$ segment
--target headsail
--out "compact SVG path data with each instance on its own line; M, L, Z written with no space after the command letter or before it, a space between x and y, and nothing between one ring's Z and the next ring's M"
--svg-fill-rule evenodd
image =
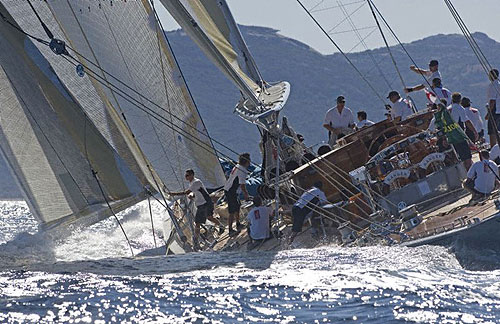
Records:
M140 182L102 136L57 78L47 62L29 39L20 33L12 33L12 28L0 20L0 104L0 147L24 192L33 214L39 218L44 225L48 226L66 221L78 219L84 216L92 216L91 222L109 216L111 212L106 204L106 200L112 203L115 212L125 208L144 198L144 190ZM103 194L94 176L93 170L102 182ZM1 3L0 10L4 16L8 15Z
M83 106L107 139L127 161L135 160L146 178L152 169L170 190L184 188L184 170L191 167L209 186L216 187L224 182L223 173L206 130L188 92L179 70L147 1L98 1L86 0L62 1L50 0L45 2L32 2L38 13L58 38L65 40L78 54L73 53L90 74L94 73L96 78L77 78L73 67L45 49L39 48L55 68L62 81L78 101L86 102ZM43 34L29 7L24 3L9 4L8 9L23 28L39 36Z
M282 108L288 97L290 85L286 82L282 82L276 85L270 86L263 81L259 71L244 41L225 0L161 0L161 2L186 32L226 76L235 83L243 94L243 100L237 105L237 110L241 117L250 121L255 121L273 111L277 111Z

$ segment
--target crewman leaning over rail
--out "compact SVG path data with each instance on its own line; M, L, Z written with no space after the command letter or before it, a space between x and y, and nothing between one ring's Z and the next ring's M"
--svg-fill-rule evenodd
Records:
M292 215L293 221L292 234L289 243L291 244L297 235L302 231L302 227L305 220L310 213L312 218L314 218L318 212L318 208L323 205L328 204L325 193L322 190L324 184L320 181L316 181L313 185L309 190L305 191L293 206L292 209Z

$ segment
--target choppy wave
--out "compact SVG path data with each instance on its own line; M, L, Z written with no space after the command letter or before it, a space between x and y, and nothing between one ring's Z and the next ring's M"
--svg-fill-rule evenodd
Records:
M194 322L323 322L356 321L366 323L384 323L396 321L454 323L497 322L500 317L500 270L475 271L464 269L465 260L456 257L458 249L465 255L474 253L462 245L451 248L427 246L416 248L390 247L343 248L335 246L274 252L247 252L197 253L165 257L131 258L122 234L111 219L60 240L38 234L36 225L23 202L4 202L0 207L2 217L0 225L0 256L2 260L0 280L0 321L66 322L70 321L95 322L127 321ZM121 214L121 219L136 251L154 247L147 205L139 205ZM500 257L490 251L480 261L493 267ZM159 225L162 215L156 205L155 222ZM469 262L477 266L478 260Z

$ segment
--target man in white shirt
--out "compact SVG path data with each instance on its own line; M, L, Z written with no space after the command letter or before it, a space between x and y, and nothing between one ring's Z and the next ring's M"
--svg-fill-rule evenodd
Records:
M450 114L454 121L458 123L464 131L467 129L472 133L474 137L473 141L478 140L478 133L468 116L464 108L461 104L462 95L458 92L452 93L452 104L447 107Z
M405 93L408 93L416 91L425 90L426 96L430 104L442 102L443 98L447 102L445 103L449 104L451 99L451 95L452 95L451 91L446 88L442 87L441 78L434 78L431 83L430 90L425 84L421 84L417 86L413 87L406 88L404 89Z
M490 83L487 90L488 113L487 117L488 121L488 132L490 140L490 145L493 146L497 144L497 140L498 132L500 128L500 109L497 109L497 103L500 98L500 90L499 71L496 69L492 69L489 74ZM493 118L490 117L493 116Z
M491 149L489 153L490 153L490 159L496 163L498 166L500 163L500 148L498 144L495 144Z
M468 172L466 181L464 183L464 188L470 191L473 195L471 201L477 200L490 194L494 190L495 186L499 183L498 179L499 175L498 166L494 162L490 160L490 154L486 149L480 152L480 160L472 165Z
M482 121L481 115L478 109L471 107L471 102L469 98L467 97L463 97L461 101L461 105L465 110L467 116L473 125L475 129L478 133L478 138L481 139L484 137L483 120ZM467 127L466 133L471 140L474 141L474 134Z
M315 216L317 208L328 203L325 194L322 190L323 185L321 181L318 181L308 190L301 195L301 196L293 206L292 209L293 226L292 227L292 235L289 243L291 244L296 236L302 231L302 227L305 220L308 215L312 213L311 218Z
M200 228L201 225L206 223L207 219L211 221L219 226L219 235L224 232L224 228L219 221L213 216L214 204L201 180L195 177L194 169L189 169L185 171L185 179L189 182L189 186L187 190L180 192L169 192L169 194L173 196L178 195L188 195L189 198L194 200L196 206L195 223L195 235L193 239L193 245L196 249L198 247Z
M240 208L240 204L238 196L238 189L240 189L244 196L245 201L250 199L246 187L246 178L248 174L248 168L250 165L250 153L244 153L239 156L239 162L232 170L229 177L226 182L224 188L224 193L228 206L229 217L228 222L230 236L236 236L243 227L240 222L239 216ZM232 225L235 218L236 220L236 230L233 230Z
M337 140L348 134L352 133L355 126L353 114L351 110L345 106L345 100L344 96L339 96L336 101L337 105L327 111L324 122L323 127L327 129L329 133L329 144L332 148L334 146Z
M270 236L270 222L273 211L271 207L266 206L262 206L262 200L259 196L255 196L253 200L253 208L249 212L247 216L248 223L249 227L249 235L252 240L267 240Z
M437 60L431 60L429 64L429 70L422 69L417 67L413 65L410 66L410 70L411 70L418 74L425 76L429 84L432 84L432 79L437 78L441 79L441 75L439 71L439 64Z
M358 121L357 128L359 129L370 126L374 124L375 123L367 119L367 113L364 111L359 111L357 114Z
M387 97L392 103L391 108L391 116L393 120L397 122L402 121L408 118L413 112L411 106L407 100L403 99L397 91L391 91Z

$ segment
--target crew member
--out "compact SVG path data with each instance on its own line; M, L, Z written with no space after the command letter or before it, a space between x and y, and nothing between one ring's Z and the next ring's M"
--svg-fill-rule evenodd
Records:
M489 153L490 153L490 159L496 163L498 166L500 163L500 148L498 144L495 144L491 149Z
M429 84L432 84L432 79L437 78L441 79L441 75L439 71L439 64L437 60L431 60L429 64L429 70L422 69L417 67L413 65L410 66L410 70L414 71L415 73L423 75L427 80Z
M253 208L249 212L247 216L248 223L248 229L250 238L255 241L268 239L270 236L270 222L273 211L271 207L266 206L262 206L262 199L258 196L253 197Z
M434 78L431 83L430 82L431 86L429 90L424 83L414 87L404 88L405 93L408 93L416 91L425 90L427 98L430 104L437 103L445 99L448 105L452 95L451 91L446 88L442 87L442 83L440 78Z
M438 109L434 114L434 116L429 125L429 130L433 131L438 130L442 130L446 136L447 142L453 146L463 164L468 171L472 163L471 159L472 155L468 143L468 137L460 126L452 117L450 112L442 102L437 105Z
M312 187L301 195L297 202L293 205L292 210L293 225L292 230L292 235L289 243L291 244L296 236L302 231L302 227L307 215L311 213L313 218L315 216L317 207L328 203L325 194L322 190L323 185L321 181L319 181L314 183Z
M494 162L490 160L490 154L486 149L480 152L480 160L472 165L468 172L467 177L464 183L464 187L472 193L472 201L479 199L488 195L494 190L495 186L499 183L498 179L499 173L498 166Z
M374 124L375 123L367 119L367 113L364 111L359 111L357 114L358 121L357 128L360 129L364 127L370 126Z
M467 97L463 97L461 101L461 105L465 110L467 116L473 125L475 129L478 133L478 138L483 140L484 136L483 121L480 114L479 110L475 108L471 107L471 102L469 98ZM472 131L471 132L469 128L467 128L466 133L471 140L474 141L474 135Z
M324 122L323 127L327 129L329 133L329 144L332 148L334 146L337 140L353 132L355 126L353 114L351 110L345 106L345 100L344 96L340 96L336 98L337 105L327 111Z
M493 147L497 142L497 133L500 128L500 109L497 109L497 102L500 98L500 90L499 71L496 69L492 69L489 74L490 83L487 90L488 109L488 113L487 117L488 121L488 133L490 140L490 146ZM490 117L493 116L493 118Z
M452 94L452 104L449 106L447 108L451 115L454 121L458 123L461 128L465 131L469 131L473 136L473 141L475 141L479 138L477 131L472 123L469 119L465 110L461 105L461 101L462 97L460 93L456 92Z
M408 101L404 99L400 96L399 92L395 91L391 91L387 97L392 103L391 108L391 116L393 120L397 122L402 121L406 119L413 113L410 105Z
M193 245L196 249L198 247L200 228L201 225L206 223L207 219L211 221L219 226L219 235L224 232L224 226L221 225L220 221L213 216L214 204L201 180L195 177L195 172L191 169L185 170L185 179L189 182L189 186L187 190L180 192L170 192L169 194L173 196L178 195L188 195L189 198L194 200L196 206L195 225L195 235L193 239Z
M240 189L244 196L245 201L250 199L246 187L246 178L248 174L248 168L250 165L250 153L244 153L239 156L238 164L234 166L224 186L224 193L228 206L229 217L228 221L229 231L229 235L232 236L236 235L243 227L240 222L239 218L240 206L240 202L238 196L238 189ZM233 230L232 225L235 218L236 220L236 230Z

